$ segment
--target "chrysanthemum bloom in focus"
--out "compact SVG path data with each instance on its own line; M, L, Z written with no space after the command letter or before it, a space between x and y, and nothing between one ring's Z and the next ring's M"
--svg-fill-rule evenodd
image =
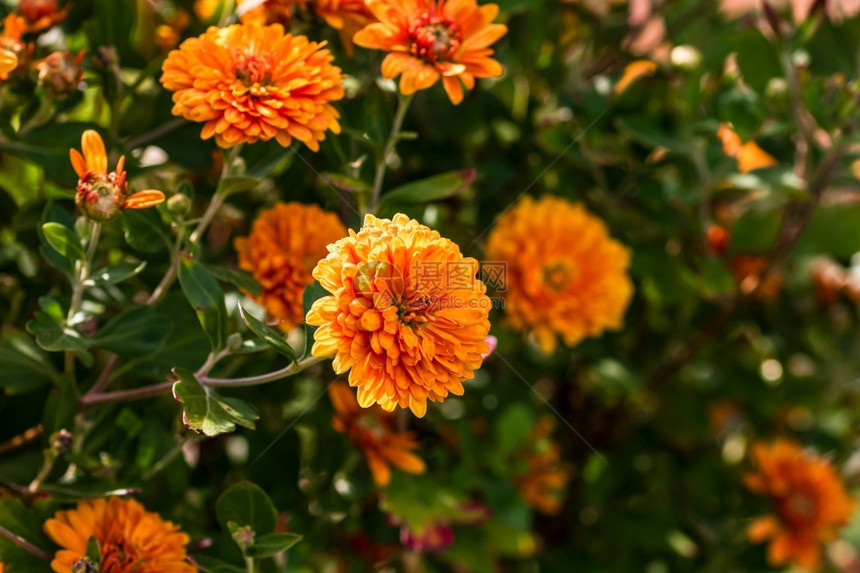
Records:
M86 563L87 542L92 535L98 542L101 554L101 573L195 573L198 569L186 561L186 546L190 539L178 526L168 521L163 521L158 514L146 511L144 507L133 499L113 498L79 501L75 509L57 512L54 517L45 522L44 529L48 536L62 548L56 552L51 564L51 569L57 573L70 573L77 562Z
M770 167L777 165L778 161L759 146L753 141L743 143L740 137L729 125L724 123L718 128L717 135L721 142L723 147L723 151L727 156L736 158L738 165L738 170L742 173L746 173L758 169Z
M752 456L760 471L744 475L744 483L750 490L769 498L774 514L758 518L750 526L747 533L752 542L770 541L767 558L771 566L782 566L791 563L814 570L820 565L822 544L836 539L839 529L849 521L854 512L855 504L833 466L827 460L803 451L799 445L787 439L778 439L771 444L758 443L752 447Z
M88 218L98 221L107 221L119 216L124 209L140 209L154 206L164 201L165 197L161 191L153 190L140 191L130 196L124 170L125 157L121 156L114 171L108 172L108 160L104 144L100 135L92 130L86 130L82 136L82 153L74 149L70 150L71 163L79 178L75 200L76 204Z
M504 71L499 62L491 58L493 50L489 47L507 32L506 26L492 23L500 10L496 4L479 5L473 0L367 0L367 6L378 21L367 26L354 36L354 43L360 46L389 52L382 64L382 75L389 80L401 75L400 90L405 96L433 86L440 78L451 101L457 105L463 98L463 84L468 89L474 88L475 78L499 77Z
M536 425L530 435L525 454L525 471L516 478L516 485L525 502L544 514L555 514L559 512L563 502L565 489L570 478L570 473L562 462L560 446L551 437L555 424L551 418L543 417Z
M201 134L204 140L214 136L219 147L276 139L282 146L288 146L295 137L316 152L328 129L339 134L338 113L330 103L342 98L341 70L331 64L333 58L327 49L303 36L286 35L281 25L263 26L238 24L222 28L212 27L201 36L184 41L178 50L171 51L164 63L161 81L167 89L174 91L172 114L205 123Z
M235 239L235 247L239 255L239 267L250 272L263 288L260 296L254 299L266 308L268 315L277 319L279 328L286 331L303 322L303 292L305 287L313 281L312 272L317 263L327 255L326 246L347 235L346 229L334 213L326 212L314 205L294 203L280 203L261 213L254 223L250 236Z
M413 452L419 448L412 432L397 432L396 421L393 415L376 406L364 409L360 407L351 389L346 384L336 383L329 388L329 396L335 411L332 426L339 432L346 434L351 442L363 452L377 487L386 487L390 481L392 465L410 474L423 474L426 469L425 462Z
M334 356L333 369L339 374L350 370L349 383L357 389L358 403L365 408L377 403L385 410L409 407L419 418L425 414L428 400L443 401L449 392L463 395L463 381L471 378L482 363L482 353L490 351L486 341L490 325L488 316L491 305L484 283L475 278L478 267L477 260L463 257L457 245L402 213L389 220L367 215L361 230L329 246L329 255L317 265L312 274L331 295L316 301L307 316L307 324L318 326L312 351L315 356Z
M536 201L527 196L499 218L487 241L486 258L488 263L505 263L507 276L496 287L505 298L505 309L510 325L533 335L544 352L549 353L555 349L558 336L570 347L587 337L599 335L607 329L619 329L622 325L623 315L633 293L633 285L627 274L630 255L628 249L611 238L604 222L592 215L582 206L557 197L546 196Z

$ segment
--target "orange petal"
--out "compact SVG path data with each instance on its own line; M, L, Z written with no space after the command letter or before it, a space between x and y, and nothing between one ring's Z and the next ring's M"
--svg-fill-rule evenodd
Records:
M80 152L75 149L70 149L70 158L73 168L79 177L81 178L85 175L88 170L87 164Z
M140 209L151 207L160 204L165 200L165 196L161 191L153 190L145 190L136 193L129 197L125 202L123 208Z
M390 481L391 473L390 469L387 463L380 458L377 454L367 451L366 454L366 458L373 477L374 481L378 487L384 487L388 485Z
M625 91L628 87L643 77L653 75L656 71L658 67L656 63L648 60L639 60L630 63L625 69L624 73L620 80L616 83L614 91L616 95L620 94Z
M8 73L12 71L17 67L18 63L18 58L16 54L8 50L0 49L0 72L4 73Z
M87 167L91 170L97 173L107 173L107 156L104 144L100 135L95 130L86 130L82 136L82 148Z
M738 168L741 173L747 173L754 170L773 166L778 164L777 160L761 148L754 142L747 142L741 146L737 156Z

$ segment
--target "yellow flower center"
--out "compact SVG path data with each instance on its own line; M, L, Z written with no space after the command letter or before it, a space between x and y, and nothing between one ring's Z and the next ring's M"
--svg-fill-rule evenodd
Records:
M408 35L411 42L411 51L413 55L424 60L429 63L435 63L439 60L450 60L458 50L462 42L462 33L458 25L450 19L427 13L420 15L408 30Z

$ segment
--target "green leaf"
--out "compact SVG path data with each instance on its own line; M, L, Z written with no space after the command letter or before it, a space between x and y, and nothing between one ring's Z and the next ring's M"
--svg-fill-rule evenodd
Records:
M49 436L62 429L70 429L74 427L75 417L77 410L79 396L71 375L65 374L59 377L56 388L52 389L47 398L43 415L44 435Z
M127 243L136 250L146 253L156 253L169 246L169 240L160 217L156 209L145 209L141 210L126 210L119 219Z
M83 260L86 255L81 244L80 238L70 229L58 223L49 222L42 225L42 231L47 242L58 252L67 258L78 260Z
M96 335L91 338L93 344L100 347L124 356L140 356L150 354L158 350L171 333L172 323L166 316L156 311L151 306L138 306L127 310L113 318L98 331Z
M25 333L9 329L4 331L0 343L0 364L2 364L2 376L0 376L0 385L7 394L17 394L27 392L41 387L56 382L58 374L47 354L40 349L30 336Z
M49 553L48 549L52 544L43 531L42 525L52 514L56 506L52 501L44 500L38 500L31 506L25 506L22 501L10 495L0 496L0 526L14 534L26 540ZM22 572L33 571L45 571L47 567L46 563L19 547L3 536L0 536L0 555L6 565L15 565L6 569L12 573L17 570Z
M183 418L183 423L190 429L198 433L211 437L221 434L235 431L237 424L250 429L255 429L255 422L259 417L252 407L243 401L233 398L222 397L210 388L201 384L191 372L177 367L173 372L177 380L173 387L174 398L184 405Z
M514 404L505 410L499 417L496 422L496 433L499 451L503 453L510 453L515 451L523 445L528 438L534 424L534 420L532 412L527 408L520 404Z
M782 218L779 212L773 211L764 212L756 211L747 211L737 219L731 229L731 241L729 250L730 254L760 254L770 252L777 238L781 225Z
M246 191L250 191L256 189L260 183L260 179L256 177L242 176L232 176L221 179L218 186L218 192L226 196Z
M87 499L93 499L116 496L126 496L140 493L140 489L130 488L120 488L109 486L103 483L97 482L83 484L77 484L73 486L52 484L42 484L41 490L49 494L58 501L63 502L69 502Z
M84 282L88 286L103 286L116 284L134 277L141 273L148 263L144 262L136 263L126 262L101 269L92 273L89 279Z
M41 310L34 313L34 318L26 324L26 331L36 337L37 344L42 348L50 352L71 351L77 352L81 362L88 366L92 365L92 356L87 350L91 342L76 331L63 325L65 321L63 309L57 300L50 297L43 297L39 299Z
M238 305L241 318L248 328L269 346L281 354L287 357L294 363L297 359L296 353L292 348L285 340L283 335L255 317L244 309L240 302Z
M204 573L246 573L247 570L224 562L218 559L205 555L194 555L192 558Z
M262 559L272 557L281 553L289 549L302 540L303 536L292 533L269 533L256 538L254 545L247 550L246 555L257 559Z
M835 257L847 260L860 250L860 205L834 205L833 206L821 207L816 210L795 247L794 254L829 254Z
M216 516L221 526L225 531L229 530L228 522L232 522L241 527L248 526L258 535L270 534L275 528L277 520L277 511L267 494L258 486L248 481L241 481L228 489L220 496L216 503Z
M387 205L396 204L423 204L441 200L454 196L468 188L474 182L476 175L476 169L464 169L466 170L453 171L437 175L401 186L385 194L382 198L381 202Z
M223 292L217 282L205 267L187 254L181 254L178 275L181 287L186 297L196 313L201 324L209 339L212 350L216 351L223 348L227 337L227 313Z
M101 561L101 555L100 546L98 541L94 535L89 537L86 548L85 557L91 561L95 565L100 565Z
M252 275L244 271L211 265L205 265L207 270L218 280L229 283L254 296L260 295L262 290L262 285L254 279Z

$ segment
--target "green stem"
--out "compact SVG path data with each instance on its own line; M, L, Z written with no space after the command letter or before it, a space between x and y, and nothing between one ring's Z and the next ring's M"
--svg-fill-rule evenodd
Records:
M251 557L245 557L246 567L246 569L247 573L255 573L255 568L254 559Z
M89 277L90 269L96 251L101 229L101 222L92 222L88 244L84 259L76 264L76 274L72 284L72 292L69 309L66 319L67 325L71 323L75 316L79 311L82 304L86 288L85 283ZM66 351L64 356L65 360L65 371L70 373L74 371L74 363L75 355L74 351Z
M201 384L211 387L245 387L261 385L287 378L301 372L310 367L329 358L310 356L298 361L285 368L262 375L242 378L226 379L210 378L206 376L199 376L198 380ZM83 408L88 408L99 404L126 402L151 398L171 393L174 382L165 382L159 384L133 389L105 393L89 394L82 397L79 404Z
M387 167L387 162L389 158L394 151L399 140L403 123L414 95L403 96L405 95L399 94L398 105L392 125L391 131L382 152L378 155L374 179L368 211L372 213L376 210L379 201Z
M45 451L45 457L43 465L39 472L29 485L27 491L31 494L38 492L43 482L48 476L53 468L58 453L51 447Z
M48 562L51 560L51 556L25 539L1 526L0 528L0 537L4 537L15 545L42 560Z

